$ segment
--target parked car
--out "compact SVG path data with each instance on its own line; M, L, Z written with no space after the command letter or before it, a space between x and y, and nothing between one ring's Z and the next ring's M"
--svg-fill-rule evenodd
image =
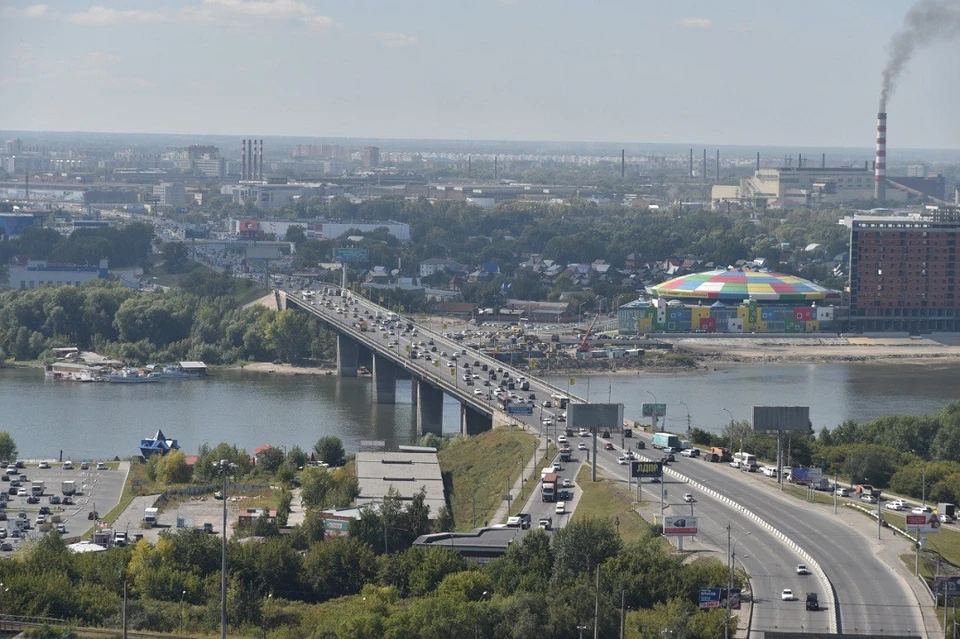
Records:
M46 461L43 461L39 462L38 468L43 469L49 469L50 467L48 462Z

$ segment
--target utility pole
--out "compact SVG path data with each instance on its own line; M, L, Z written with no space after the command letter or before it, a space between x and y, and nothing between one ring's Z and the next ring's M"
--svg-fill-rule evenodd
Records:
M728 587L726 596L725 624L724 629L724 638L729 639L730 600L730 590L732 589L733 577L733 568L731 558L731 526L729 521L727 528L728 538L728 557L727 557L730 575L728 582Z
M599 639L599 601L600 579L600 565L598 562L596 573L595 607L594 639Z
M621 590L621 600L620 623L620 639L625 639L625 590ZM946 620L943 625L946 627Z

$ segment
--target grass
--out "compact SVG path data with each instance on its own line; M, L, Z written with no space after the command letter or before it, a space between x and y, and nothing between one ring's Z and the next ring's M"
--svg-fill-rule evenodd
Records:
M462 531L472 530L474 521L478 526L489 521L498 508L508 486L512 486L522 468L530 459L538 438L512 426L493 429L474 437L455 439L438 453L439 463L446 482L455 524L455 530Z
M812 502L820 504L830 505L834 505L834 499L831 493L824 491L809 491L805 488L790 484L786 481L784 484L783 493L793 496L805 501L809 501L809 494L813 496Z
M635 493L617 482L607 479L600 479L596 482L591 481L591 465L583 464L576 478L577 489L582 492L571 520L589 518L618 518L620 523L618 530L625 544L648 537L650 533L650 526L635 509Z

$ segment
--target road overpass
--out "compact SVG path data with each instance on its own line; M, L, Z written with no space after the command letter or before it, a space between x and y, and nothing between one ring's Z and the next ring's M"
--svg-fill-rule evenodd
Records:
M554 395L566 396L578 404L583 400L498 360L417 324L410 318L400 318L400 326L375 325L376 319L389 320L391 311L341 288L327 285L311 296L291 288L276 291L278 308L303 310L318 318L337 334L337 372L344 377L357 376L361 366L368 361L373 380L373 402L385 404L396 403L396 380L407 375L412 379L412 402L415 407L418 437L428 433L441 434L444 393L456 399L461 403L461 433L472 435L488 430L495 425L514 423L540 432L546 419L554 429L562 411L554 407L544 407L543 403ZM508 377L515 385L515 398L505 407L498 400L494 391ZM529 389L522 391L518 380L523 376L529 384ZM368 330L361 330L359 322L366 322ZM422 354L416 358L409 356L415 350ZM413 330L405 330L408 324L413 326Z

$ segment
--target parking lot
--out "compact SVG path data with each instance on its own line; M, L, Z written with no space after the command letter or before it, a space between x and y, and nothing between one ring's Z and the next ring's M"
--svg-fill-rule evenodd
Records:
M36 463L28 464L9 478L19 480L27 495L30 495L32 481L44 481L44 490L37 504L28 503L28 496L9 495L10 482L0 482L0 489L7 493L6 514L7 520L0 523L7 537L4 541L14 550L18 550L24 540L36 540L43 533L36 524L42 506L50 510L50 518L58 516L65 529L65 537L69 539L80 536L93 526L93 521L87 517L95 510L102 515L116 506L119 502L129 468L129 462L110 463L102 470L96 470L96 463L90 463L89 469L83 470L78 462L72 469L64 469L62 464L49 462L49 468L40 468ZM75 481L76 493L72 497L72 505L51 504L50 496L63 497L63 481ZM23 512L30 526L22 531L23 537L14 537L16 527L13 522Z
M127 532L128 539L135 539L138 534L152 543L156 543L163 531L176 532L178 519L182 519L185 528L202 528L205 523L211 523L214 533L219 535L222 529L222 515L223 501L214 498L212 494L189 498L178 504L166 506L159 514L157 524L149 528L144 527L143 522L145 509L154 505L157 495L137 497L133 501L114 522L113 530ZM235 525L244 503L234 498L228 498L227 503L228 525L227 535L228 539L233 535Z

